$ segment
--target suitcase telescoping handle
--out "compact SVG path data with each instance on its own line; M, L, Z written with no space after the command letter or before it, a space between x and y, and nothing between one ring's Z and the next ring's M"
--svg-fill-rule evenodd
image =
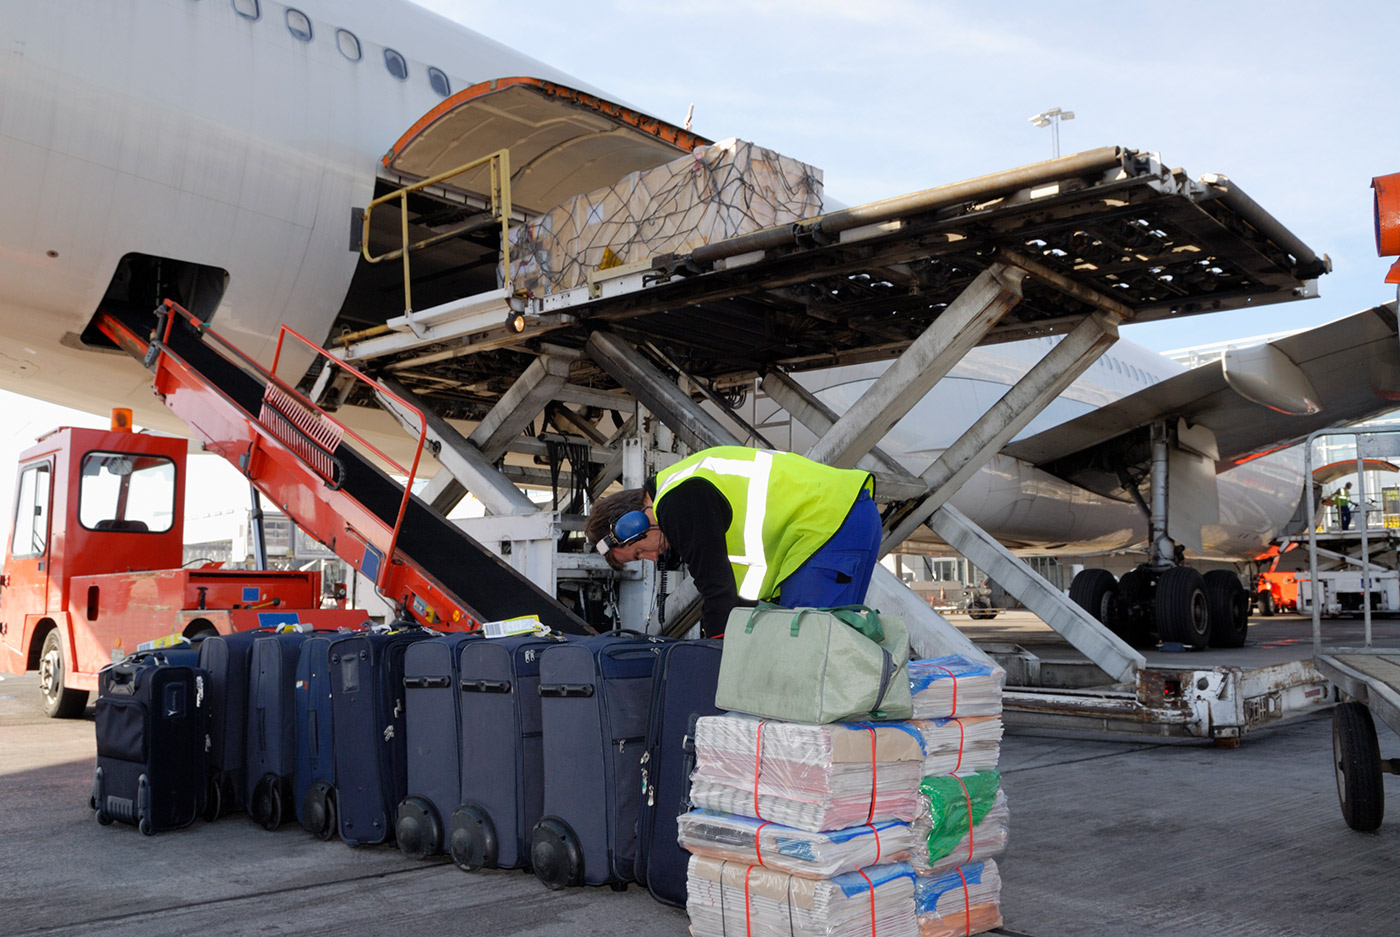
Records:
M403 681L404 688L450 688L451 684L451 677L443 676L435 676L433 677L405 677Z
M555 697L559 698L576 697L592 697L595 689L592 684L540 684L537 691L541 697Z
M480 680L463 680L460 684L460 690L464 692L497 693L509 693L511 689L511 683L507 681L492 681Z

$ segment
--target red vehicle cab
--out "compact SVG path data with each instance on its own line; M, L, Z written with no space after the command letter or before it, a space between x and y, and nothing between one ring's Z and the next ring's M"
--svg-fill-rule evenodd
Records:
M364 614L341 608L321 609L321 573L226 570L211 564L199 569L182 569L186 440L131 432L129 414L115 414L111 431L64 427L47 434L22 454L18 468L12 527L0 587L0 670L17 673L38 669L45 710L53 717L81 715L100 669L146 642L172 635L193 636L287 623L329 627L361 625Z

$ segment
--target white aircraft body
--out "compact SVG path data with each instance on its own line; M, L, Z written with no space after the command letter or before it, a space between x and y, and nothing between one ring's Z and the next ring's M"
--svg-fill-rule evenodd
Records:
M255 359L268 364L281 323L322 342L353 290L358 255L348 248L356 211L373 198L379 158L412 124L452 92L496 77L528 75L591 91L584 83L412 4L387 0L370 3L298 0L295 7L270 0L147 0L137 3L6 3L0 12L6 44L0 71L0 160L8 180L0 195L0 388L98 413L117 405L133 406L144 425L182 431L151 396L148 374L125 355L91 340L90 324L100 305L155 305L152 283L180 283L184 302ZM1127 548L1144 540L1146 523L1136 504L1096 494L1007 456L999 456L959 493L954 503L992 534L1027 552L1088 553ZM1036 340L978 348L894 429L882 446L918 472L1044 352ZM1205 554L1245 557L1263 548L1293 514L1304 489L1300 454L1284 452L1254 460L1220 476L1221 521L1205 532ZM1183 370L1145 349L1122 340L1022 435L1091 411ZM827 373L816 385L837 408L853 400L879 369L861 364Z

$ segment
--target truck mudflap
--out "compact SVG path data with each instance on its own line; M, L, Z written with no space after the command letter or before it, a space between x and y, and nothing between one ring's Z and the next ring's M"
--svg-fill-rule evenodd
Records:
M1330 684L1310 661L1292 661L1255 668L1221 667L1202 669L1145 667L1139 674L1136 687L1074 690L1008 687L1004 696L1004 718L1008 726L1047 728L1145 736L1212 739L1224 745L1234 745L1250 730L1312 712L1334 702Z

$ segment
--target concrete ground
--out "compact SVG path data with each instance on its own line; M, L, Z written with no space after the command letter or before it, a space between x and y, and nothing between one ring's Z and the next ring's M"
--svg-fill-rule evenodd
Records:
M1003 863L1005 934L1032 937L1115 937L1217 934L1232 937L1378 937L1395 934L1400 916L1400 808L1376 834L1355 834L1344 825L1338 808L1331 763L1330 718L1324 713L1251 733L1237 750L1215 749L1208 744L1008 734L1001 763L1012 813L1011 844ZM94 757L93 720L48 721L39 710L35 675L4 676L0 693L0 935L85 935L163 937L201 933L225 935L398 935L408 933L559 937L684 936L689 930L684 912L661 905L636 885L621 894L597 887L550 893L529 874L516 872L461 873L448 862L409 862L393 846L352 848L315 839L291 824L272 834L237 816L147 838L122 825L99 827L87 803ZM1382 727L1382 756L1400 756L1400 740Z

